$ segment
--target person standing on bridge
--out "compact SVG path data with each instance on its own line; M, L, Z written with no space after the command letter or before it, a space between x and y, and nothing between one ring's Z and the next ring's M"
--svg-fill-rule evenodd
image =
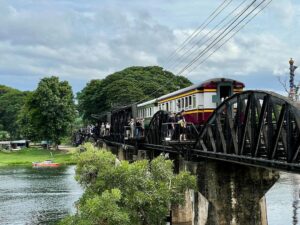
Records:
M100 128L100 135L102 138L105 134L105 125L103 121Z
M171 113L170 117L168 119L168 136L170 139L171 141L173 137L174 136L175 126L176 121L175 116L176 116L175 113Z
M179 130L180 134L179 137L179 141L184 141L182 140L186 141L187 140L186 135L186 121L183 115L183 111L184 112L183 110L180 114L180 120L178 122L179 126Z
M110 135L110 123L106 122L105 127L105 135L108 136Z
M135 122L133 118L132 118L129 123L130 129L130 137L133 138L134 138L135 126Z
M136 133L135 133L137 140L140 136L141 130L141 124L140 119L137 119L136 124L135 123L136 127L135 127Z
M144 136L144 132L145 128L144 118L142 118L140 119L141 129L141 136L143 137Z

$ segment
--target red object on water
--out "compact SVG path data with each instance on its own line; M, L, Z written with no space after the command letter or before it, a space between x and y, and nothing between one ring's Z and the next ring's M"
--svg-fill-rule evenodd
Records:
M43 162L32 162L32 166L36 168L40 168L51 167L56 168L60 166L62 164L58 163L55 163L51 160L46 160Z

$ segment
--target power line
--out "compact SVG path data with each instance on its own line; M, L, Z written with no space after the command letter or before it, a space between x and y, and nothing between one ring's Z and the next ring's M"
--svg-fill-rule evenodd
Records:
M204 55L207 51L209 49L214 46L217 41L218 43L218 39L223 38L227 36L232 29L229 28L235 24L236 20L237 22L241 16L248 11L248 9L258 0L253 0L236 18L231 22L230 23L215 39L203 50L189 63L182 69L176 74L181 74L187 69ZM231 29L230 30L230 31L226 33L223 37L222 36L227 30ZM252 11L247 15L248 16Z
M208 17L200 26L196 28L196 30L181 43L179 47L170 54L167 58L167 60L171 60L173 56L175 56L177 52L181 51L194 37L198 35L200 29L202 32L202 28L209 19L214 16L214 15L228 0L224 0ZM233 1L231 0L228 1L230 2L229 3Z
M203 60L197 65L190 70L188 71L191 72L201 65L202 64L211 56L223 46L230 40L241 30L249 23L262 11L274 0L270 0L270 1L256 13L245 23L236 31L227 39L211 53ZM266 0L262 1L265 2L265 1ZM258 5L257 9L259 7Z
M214 31L225 21L239 9L247 0L245 0L242 2L234 9L224 18L216 25L207 33L199 40L193 45L182 55L181 55L177 61L179 61L179 65L184 62L184 60L189 58L191 55L197 51L197 48L194 48L200 45L199 44L203 45L207 43L218 31L216 31L216 33L209 37L208 36ZM202 42L207 36L208 38L203 44ZM171 66L176 66L176 64L172 64ZM193 51L189 52L190 50L194 50ZM168 69L170 69L169 67Z
M159 91L163 89L166 85L170 84L173 80L177 78L176 74L172 79L168 80L170 81L168 82L163 85L162 85L156 90L149 95L147 96L153 96L153 94L155 94ZM220 8L225 4L226 1L223 1L221 5L215 10L214 11L208 18L206 21L208 21L211 16L212 18L212 14L213 16L217 11L221 9L221 11L225 9L224 8ZM195 37L197 37L192 35L197 34L198 36L197 30L199 30L199 28L189 37L192 37L191 40L187 41L186 44L187 44ZM148 98L145 98L138 102L138 103L142 102ZM228 18L234 11L230 13L229 14L227 17ZM205 23L204 21L200 27L202 27ZM216 18L214 15L212 19L215 19ZM239 8L241 4L237 7L238 8ZM211 20L210 20L209 23L213 21ZM229 3L233 1L232 0L230 1L229 2ZM224 7L227 7L228 3L227 5ZM256 0L254 0L255 3ZM244 0L243 4L245 2ZM179 75L178 73L177 75ZM182 47L181 48L182 50Z
M204 60L206 60L214 53L226 43L237 33L244 27L260 12L268 5L270 4L272 0L270 2L257 13L247 22L230 37L217 49ZM234 29L241 23L261 5L267 0L264 0L258 5L239 22L238 25L237 25L223 36L220 40L211 47L213 47L222 40ZM200 59L198 54L198 56L188 64L188 68L187 65L181 73L177 73L177 75L180 75L183 71L187 69ZM174 78L172 79L164 85L163 85L159 88L150 94L149 96L152 96L160 90L171 82ZM234 24L241 15L245 13L256 1L257 0L255 0L245 9L247 10L243 10L243 13L241 13L238 17L231 25ZM218 37L222 35L226 30L224 31L223 31L221 35L218 36ZM215 42L218 38L217 38L211 43ZM228 25L227 30L230 28L230 26L229 26ZM144 98L144 100L137 102L139 103L145 100ZM201 53L200 54L200 56L203 56ZM207 53L207 52L208 51L204 52ZM202 64L204 62L203 60ZM195 60L196 58L196 62Z
M174 55L175 57L177 52L178 53L182 50L192 41L217 17L233 0L225 0L206 18L205 20L191 35L187 37L184 41L174 52L170 54L167 58L170 61L168 62L172 62L172 59ZM138 88L142 88L146 86L145 85L142 85ZM227 1L227 5L226 3Z
M182 50L184 50L186 46L194 40L200 33L204 31L205 28L214 20L228 7L233 0L229 0L226 5L223 4L227 1L225 1L210 15L213 15L213 17L209 20L210 16L204 21L204 23L195 30L181 45L182 46L178 48L172 53L173 55L174 56ZM172 62L173 57L171 57L169 62L166 64L166 68L170 67L167 65ZM205 22L209 19L208 23ZM214 16L213 14L216 13ZM176 63L176 58L175 61ZM218 11L220 12L217 12Z

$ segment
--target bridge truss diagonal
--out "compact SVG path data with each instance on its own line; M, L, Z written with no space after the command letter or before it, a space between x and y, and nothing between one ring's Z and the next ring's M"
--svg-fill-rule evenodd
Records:
M272 92L260 91L247 91L234 95L227 99L217 108L203 127L193 150L193 155L233 162L262 166L287 170L295 170L300 171L300 159L299 155L300 149L300 106L296 103L289 100L289 99Z

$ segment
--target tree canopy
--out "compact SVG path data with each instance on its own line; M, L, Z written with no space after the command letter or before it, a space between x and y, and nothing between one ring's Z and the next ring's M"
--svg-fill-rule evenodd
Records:
M19 138L20 136L19 127L17 121L17 117L21 110L23 105L25 102L26 98L29 94L29 92L24 92L2 85L0 85L0 131L5 132L7 132L9 137L13 139L15 138ZM7 136L6 138L2 138L7 140Z
M164 221L170 210L170 206L179 204L184 202L184 194L187 189L196 188L196 178L188 172L181 172L176 175L173 172L173 162L161 156L151 161L143 160L132 163L125 161L119 162L112 153L104 150L97 150L90 144L86 144L87 151L78 155L77 159L76 178L85 189L84 194L77 203L77 211L75 215L66 218L60 223L64 225L126 225L140 225L165 224Z
M142 100L146 101L177 90L188 86L192 84L188 79L182 76L176 76L170 72L163 70L163 68L156 66L151 66L147 67L130 67L118 72L112 74L101 80L91 80L82 91L78 93L77 97L78 101L78 110L85 120L92 120L91 114L100 114L112 108L125 105Z
M37 88L29 97L26 103L23 107L22 112L19 118L20 124L24 123L23 133L27 133L29 136L33 131L35 138L38 138L54 142L55 144L59 144L61 138L66 135L74 120L76 115L72 89L67 81L59 81L59 78L53 76L44 78L40 81Z

